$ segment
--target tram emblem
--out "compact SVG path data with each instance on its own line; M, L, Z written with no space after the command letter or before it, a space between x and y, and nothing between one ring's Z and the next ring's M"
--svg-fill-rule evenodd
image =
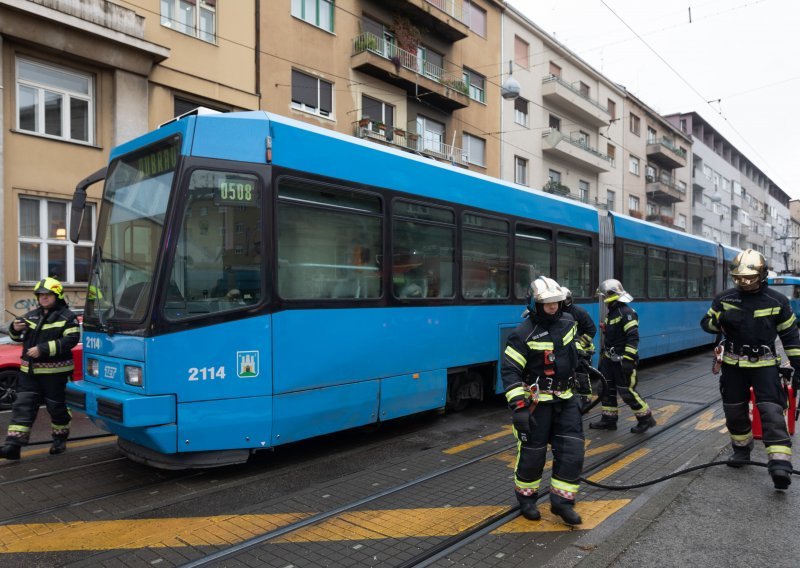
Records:
M259 372L259 351L239 351L237 354L237 376L240 378L252 378L258 376Z

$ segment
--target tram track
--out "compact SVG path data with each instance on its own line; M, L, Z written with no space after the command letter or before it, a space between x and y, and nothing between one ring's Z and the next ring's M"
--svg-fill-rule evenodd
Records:
M181 565L180 568L193 568L210 565L218 561L234 557L238 554L305 528L318 524L369 503L470 466L513 449L516 443L511 443L481 454L459 464L438 470L401 484L279 528L222 549L199 559ZM411 568L417 566L427 566L439 559L465 546L474 540L519 517L519 507L517 506L495 515L467 530L451 537L401 564L399 568ZM650 435L628 444L584 468L584 475L590 475L638 447L684 423L711 407L716 401L702 402L682 401L700 405L684 417L655 431ZM687 384L707 376L707 371L703 373L646 394L647 398L654 398L659 394ZM545 494L540 501L548 499Z

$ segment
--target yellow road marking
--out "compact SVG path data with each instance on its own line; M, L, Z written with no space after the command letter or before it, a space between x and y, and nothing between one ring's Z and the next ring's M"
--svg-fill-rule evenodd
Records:
M671 404L652 411L659 425L665 424L671 420L673 416L681 410L681 406L676 404Z
M114 443L118 442L116 436L111 437L106 437L98 439L82 440L73 442L68 440L67 446L69 451L72 449ZM47 448L43 448L27 451L23 451L22 455L23 457L30 456L35 456L49 454L49 447Z
M694 429L702 431L716 429L725 424L725 420L724 416L720 419L713 420L716 413L715 409L709 409L701 414Z
M0 526L0 553L14 553L153 548L235 544L308 517L311 513L278 514L127 520L61 523L37 523ZM454 536L491 517L507 510L508 506L472 506L361 511L349 512L279 538L273 542L314 542L436 537ZM631 500L608 500L580 502L575 506L585 522L577 528L584 530L595 527ZM543 520L534 522L519 518L494 531L498 533L568 531L573 529L551 515L548 506L542 506Z
M635 451L611 465L607 467L587 479L594 482L598 482L606 478L642 457L650 453L650 449L643 448Z
M443 453L448 454L455 454L480 445L488 441L490 441L507 436L507 435L512 434L512 426L509 425L505 427L499 432L485 436L482 438L475 440L444 450Z

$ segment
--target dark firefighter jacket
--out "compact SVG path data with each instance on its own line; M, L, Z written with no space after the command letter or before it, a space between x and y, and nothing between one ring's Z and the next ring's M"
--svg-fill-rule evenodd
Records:
M571 382L578 359L575 345L577 329L577 325L571 315L562 313L560 317L554 321L546 321L533 316L522 322L511 334L508 339L501 367L501 374L505 390L508 394L510 387L524 383L531 385L538 382L540 388L539 401L553 400L553 391L559 391L558 398L570 398L573 394ZM549 366L545 360L545 353L552 353L555 358ZM548 368L553 370L552 376L545 373Z
M603 331L604 349L608 352L612 347L615 354L627 359L638 362L638 354L639 335L638 326L638 313L626 303L617 301L611 304L601 327Z
M578 341L576 346L579 352L584 351L589 352L593 352L593 340L597 332L596 327L589 313L582 307L576 304L574 304L563 310L573 316L577 324Z
M41 307L28 312L21 318L28 324L27 328L20 332L14 330L13 325L9 325L9 335L13 340L24 343L20 371L24 373L29 373L32 362L33 374L37 376L51 376L71 373L75 369L71 351L80 339L80 328L75 315L66 305L56 305L45 317ZM27 349L38 345L41 355L33 360L26 355Z
M747 346L755 347L766 346L775 354L775 340L779 336L785 351L793 366L800 365L800 338L796 323L796 318L791 309L788 298L764 284L757 292L743 292L735 288L726 290L715 297L708 311L701 321L701 325L704 330L713 334L723 333L726 340L733 345L726 346L726 352ZM744 359L740 361L730 359L726 353L725 362L742 366L758 366L775 365L775 361L759 364Z

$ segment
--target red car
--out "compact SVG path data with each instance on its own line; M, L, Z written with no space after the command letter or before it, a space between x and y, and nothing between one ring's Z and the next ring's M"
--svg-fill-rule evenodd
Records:
M20 376L20 367L22 351L22 344L11 340L7 335L0 335L0 410L9 409L16 395L17 384ZM75 365L73 380L82 380L82 345L80 341L72 351ZM79 316L79 322L83 317Z

